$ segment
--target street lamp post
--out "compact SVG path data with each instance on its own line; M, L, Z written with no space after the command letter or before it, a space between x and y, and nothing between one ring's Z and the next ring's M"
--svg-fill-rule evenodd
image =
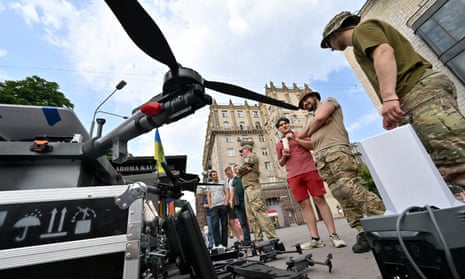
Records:
M96 112L99 113L100 113L109 115L117 117L124 119L128 119L129 117L127 116L114 113L104 111L100 110Z
M94 128L96 115L100 108L112 95L116 93L116 91L121 90L127 83L123 80L121 80L116 86L114 90L98 105L94 112L90 129L90 138L92 138L93 134L93 130Z

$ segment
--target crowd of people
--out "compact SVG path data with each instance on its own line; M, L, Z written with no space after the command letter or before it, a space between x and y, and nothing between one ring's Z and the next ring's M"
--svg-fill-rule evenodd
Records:
M445 181L465 199L465 118L458 108L454 84L447 76L432 68L432 64L418 53L403 35L388 23L377 19L361 20L360 16L347 12L341 12L332 18L324 29L320 47L342 52L348 47L352 47L355 57L377 94L382 104L382 126L388 131L404 124L411 124ZM276 145L276 154L279 165L287 170L287 184L295 200L301 208L309 233L309 242L300 245L304 250L326 246L320 236L312 203L317 207L329 234L330 243L336 248L345 247L347 243L340 238L336 231L332 212L325 198L324 181L338 203L338 215L344 216L350 226L358 231L352 250L356 254L370 251L370 247L363 230L360 220L364 215L379 215L384 213L385 207L380 197L363 186L363 181L359 174L359 166L350 146L349 135L344 125L341 105L332 97L322 98L319 92L307 90L299 98L297 107L308 112L308 120L303 129L297 132L291 128L292 120L284 117L278 118L275 124L280 139ZM240 148L242 163L225 169L227 181L219 183L217 171L210 171L211 183L223 184L223 187L210 186L205 204L209 210L208 223L212 233L209 237L209 248L227 246L228 234L228 224L235 238L246 246L250 244L252 230L256 241L277 238L277 233L267 214L259 179L259 159L252 151L252 146L246 144ZM235 232L233 218L238 218L243 233Z
M230 166L226 167L224 171L227 178L225 182L220 183L218 179L218 174L216 170L210 171L209 177L209 181L212 185L208 187L206 198L204 205L207 209L208 241L208 249L214 249L228 247L228 230L242 246L251 246L251 238L250 227L252 228L255 236L254 241L259 242L264 241L264 234L269 240L277 237L276 230L267 213L267 209L263 198L261 186L259 182L259 166L258 157L252 151L252 146L248 145L243 145L240 151L243 160L242 164L234 164L234 171ZM239 221L242 233L239 232L235 223L236 217Z

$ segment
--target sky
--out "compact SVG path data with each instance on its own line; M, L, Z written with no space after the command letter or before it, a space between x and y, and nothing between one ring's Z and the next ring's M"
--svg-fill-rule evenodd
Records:
M319 47L324 26L337 13L344 10L355 12L361 8L365 1L359 0L344 1L338 0L293 0L289 1L273 0L146 0L140 2L161 29L179 63L200 73L206 80L232 83L264 94L266 84L272 82L278 87L283 82L290 86L294 83L303 88L304 82L324 96L334 96L341 104L351 141L355 142L382 133L381 119L342 54ZM60 90L75 105L74 110L85 127L90 128L93 114L99 104L113 91L120 80L125 80L128 84L112 96L99 110L123 116L129 116L132 110L162 92L164 74L168 71L168 67L151 58L138 48L127 35L104 1L90 0L71 1L61 0L27 0L13 1L5 0L0 3L0 80L21 80L34 75L59 84ZM201 165L209 108L204 107L191 116L158 128L166 155L188 155L187 172L199 174L203 171ZM135 156L151 156L154 152L154 130L130 141L128 151ZM231 99L234 104L242 105L244 100L208 90L207 94L211 95L219 104L226 104ZM102 134L116 127L123 119L98 112L97 117L104 117L107 121Z

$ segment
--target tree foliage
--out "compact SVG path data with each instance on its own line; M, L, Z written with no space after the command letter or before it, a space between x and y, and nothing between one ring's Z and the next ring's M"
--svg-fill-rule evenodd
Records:
M359 176L364 180L366 188L370 191L375 193L379 196L380 196L377 188L372 177L370 172L368 168L364 163L360 163L359 166Z
M4 82L0 82L0 103L25 105L46 106L54 106L59 107L74 108L74 106L69 99L67 99L63 93L59 91L59 85L55 82L51 82L34 75L23 80L17 81L5 80Z

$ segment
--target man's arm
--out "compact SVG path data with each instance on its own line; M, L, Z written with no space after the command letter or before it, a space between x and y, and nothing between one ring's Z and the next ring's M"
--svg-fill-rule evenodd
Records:
M212 205L211 196L211 192L207 192L207 196L208 206L210 209Z
M301 139L297 137L293 137L295 138L293 139L297 141L299 145L308 150L312 150L313 149L313 145L311 141L307 138Z
M279 142L276 146L276 151L278 160L278 164L282 167L286 164L287 158L289 155L289 151L285 151L283 148L283 147L282 143Z
M383 104L382 109L383 123L383 127L388 130L392 129L398 126L398 123L405 118L405 114L400 107L400 100L396 93L397 73L397 67L394 50L390 44L383 43L375 47L371 52L371 57L373 61L375 70L379 83L381 96Z
M226 186L229 184L226 182L224 191L225 193L225 199L224 204L227 206L229 203L230 199L230 195L229 186Z
M229 203L231 208L234 208L234 197L235 195L233 185L234 181L234 177L233 180L233 181L230 188L229 189L229 194L230 192L229 199Z
M328 102L324 102L326 103L321 103L316 112L315 115L312 120L308 122L304 128L299 132L298 137L298 138L302 139L306 137L309 137L327 122L332 113L335 111L336 107L335 105Z

